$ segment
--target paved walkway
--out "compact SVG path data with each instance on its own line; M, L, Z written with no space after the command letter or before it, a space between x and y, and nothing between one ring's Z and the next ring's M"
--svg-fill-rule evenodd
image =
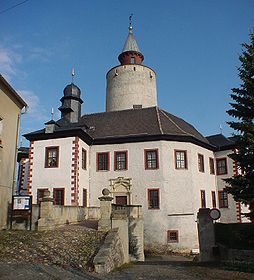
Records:
M16 264L0 263L0 279L3 280L60 280L103 280L101 279L110 280L151 280L162 280L166 279L171 280L254 280L254 274L228 271L213 267L199 266L197 263L193 262L189 259L178 256L158 256L148 258L145 262L127 265L107 275L100 275L92 273L83 273L79 271L70 269L66 269L55 266L28 264Z

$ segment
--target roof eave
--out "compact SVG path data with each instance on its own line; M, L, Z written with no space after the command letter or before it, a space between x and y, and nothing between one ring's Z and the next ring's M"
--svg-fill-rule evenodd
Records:
M216 147L207 143L205 143L191 136L173 135L162 134L159 134L155 135L135 135L131 136L129 135L118 137L117 136L109 137L95 138L93 142L93 145L114 144L128 143L135 142L144 142L153 141L164 140L168 141L185 142L189 142L205 148L214 151L216 150Z
M64 130L56 131L52 133L47 133L43 132L39 133L31 133L23 135L27 140L32 141L44 140L51 139L64 138L76 136L80 137L81 139L89 145L90 145L93 143L93 139L86 133L85 134L84 130L79 128L80 129Z
M20 106L22 110L23 107L28 108L28 105L27 104L20 96L13 88L5 79L0 73L0 79L7 89L11 92L13 96L18 102L21 106Z

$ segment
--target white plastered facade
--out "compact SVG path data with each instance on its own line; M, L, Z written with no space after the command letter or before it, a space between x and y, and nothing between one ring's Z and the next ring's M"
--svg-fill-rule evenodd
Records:
M212 208L212 191L216 192L217 206L218 202L217 191L224 187L220 186L221 178L218 179L216 175L210 173L209 158L215 158L214 152L210 150L194 144L185 142L161 141L144 142L87 146L85 142L78 138L79 148L78 171L78 205L83 206L83 189L87 189L88 197L88 206L99 206L99 198L104 187L110 189L115 203L114 191L128 195L128 204L143 205L145 236L145 244L151 244L168 245L175 249L198 249L197 226L196 222L198 210L201 206L201 190L205 190L206 207ZM47 188L51 191L55 188L65 188L65 205L72 205L71 189L72 187L71 170L73 162L73 145L75 137L35 141L34 148L32 183L32 195L36 204L37 188ZM59 146L59 168L45 168L45 149L52 146ZM145 169L144 153L145 149L158 149L159 168L154 170ZM127 170L121 171L114 170L114 155L115 151L127 151L128 163ZM175 150L182 150L187 152L187 169L175 169ZM109 152L109 171L97 171L97 153ZM159 189L159 209L148 209L148 189ZM236 221L236 212L235 203L232 199L229 209L222 209L223 217L221 221ZM179 243L167 243L167 230L178 231ZM85 170L81 167L82 148L86 150L87 156L87 165ZM204 158L204 172L200 172L198 168L198 154L202 154ZM112 184L122 181L125 183L119 185L118 190L113 190ZM228 169L232 169L232 160L228 159ZM220 153L215 156L220 157Z

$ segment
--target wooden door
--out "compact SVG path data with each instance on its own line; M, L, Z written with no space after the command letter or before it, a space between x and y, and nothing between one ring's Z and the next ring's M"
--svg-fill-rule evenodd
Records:
M116 204L119 205L127 205L127 196L116 196Z

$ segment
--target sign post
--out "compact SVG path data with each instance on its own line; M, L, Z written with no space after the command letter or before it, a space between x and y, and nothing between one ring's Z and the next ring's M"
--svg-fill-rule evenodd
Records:
M26 195L14 195L12 198L12 205L11 218L10 229L12 229L13 219L17 219L26 220L28 224L28 220L29 222L29 228L31 231L32 225L32 196Z

